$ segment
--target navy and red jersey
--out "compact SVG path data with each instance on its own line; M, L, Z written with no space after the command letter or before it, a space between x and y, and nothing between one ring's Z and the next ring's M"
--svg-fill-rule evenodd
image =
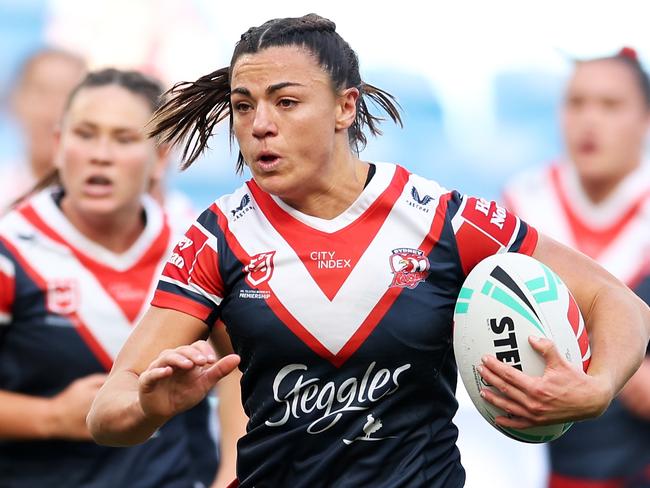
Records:
M115 254L87 239L74 228L57 206L61 194L59 190L47 190L37 195L0 220L0 389L40 397L51 397L61 392L74 380L95 373L106 373L138 318L147 307L161 269L175 241L162 211L149 197L143 200L146 219L145 231L125 253ZM189 487L198 476L192 472L188 452L187 417L183 415L169 422L151 439L142 445L130 448L108 448L89 442L75 442L55 439L27 441L0 440L0 485L5 487L63 486L70 487ZM201 405L205 451L212 449L214 462L212 477L216 468L216 448L207 431L208 413Z
M373 178L350 208L331 221L298 212L250 181L231 194L218 199L198 219L177 246L165 268L152 303L156 306L178 310L203 320L210 327L221 318L241 359L243 404L250 421L238 447L238 476L241 488L286 486L463 487L465 476L455 444L457 431L451 420L456 410L456 369L452 346L452 318L455 301L466 273L483 258L494 253L510 251L532 254L537 240L536 231L493 202L462 196L394 165L379 162Z
M597 204L592 203L580 185L576 170L570 164L554 164L545 168L522 174L505 187L504 197L508 207L545 234L588 255L635 291L646 303L650 304L650 166L644 164L625 178L608 198ZM550 485L554 488L595 488L650 487L650 422L634 415L616 398L605 413L599 418L577 423L559 439L549 444L552 475Z

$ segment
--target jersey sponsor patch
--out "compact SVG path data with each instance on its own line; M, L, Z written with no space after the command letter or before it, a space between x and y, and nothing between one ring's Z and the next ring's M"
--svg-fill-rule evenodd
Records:
M62 278L58 279L52 279L47 281L47 295L46 300L47 308L50 312L61 315L68 315L77 311L79 304L79 299L80 295L79 284L77 280L73 278Z
M256 288L263 283L269 280L272 276L274 267L273 260L276 251L271 251L269 252L265 252L259 253L251 257L249 264L246 265L243 270L246 274L245 280L251 287Z
M491 255L509 250L515 241L520 229L520 221L516 216L494 202L480 198L464 196L459 208L452 220L452 224L456 238L456 242L463 270L465 274L469 273L478 262Z
M428 258L424 254L424 252L418 249L404 248L393 249L389 261L393 277L390 287L398 287L414 289L421 281L425 280L429 273L430 265Z
M508 245L517 226L517 218L512 214L508 213L505 208L500 206L495 201L488 201L482 198L468 197L467 202L461 214L465 221L469 223L504 247Z

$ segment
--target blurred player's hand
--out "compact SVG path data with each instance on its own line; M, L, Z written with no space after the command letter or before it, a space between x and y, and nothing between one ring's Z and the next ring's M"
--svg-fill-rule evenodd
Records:
M620 399L631 412L644 419L650 420L650 359L645 359L641 367L630 379L620 394Z
M484 380L500 392L496 393L486 388L481 393L484 399L506 412L508 416L497 417L495 422L504 427L519 429L584 419L602 414L612 400L612 385L604 384L603 380L587 374L571 365L557 350L553 342L547 339L531 337L529 341L534 350L543 356L546 362L546 367L542 377L531 377L491 356L485 356L480 372Z
M52 415L50 437L71 440L93 440L86 424L86 418L96 394L107 378L107 374L92 374L75 380L60 393L52 398L50 411Z
M139 399L142 410L148 417L166 419L192 407L202 400L220 379L230 373L239 363L239 356L232 354L217 361L215 352L209 343L201 340L189 345L163 351L159 355L139 377Z

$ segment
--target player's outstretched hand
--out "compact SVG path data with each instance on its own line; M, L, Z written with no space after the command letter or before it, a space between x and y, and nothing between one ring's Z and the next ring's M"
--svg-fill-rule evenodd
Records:
M139 399L141 407L147 417L167 419L194 406L201 401L220 379L227 375L236 368L239 363L239 356L232 354L217 361L216 353L208 342L200 340L190 345L182 346L169 350L162 351L159 355L139 377Z
M495 418L500 426L519 429L589 418L602 414L609 404L613 396L612 387L596 377L591 376L576 368L560 355L553 342L547 339L530 336L529 341L534 350L544 357L546 365L543 377L531 377L491 356L483 357L483 365L479 367L479 372L486 383L492 385L498 393L485 388L480 392L483 398L509 415Z

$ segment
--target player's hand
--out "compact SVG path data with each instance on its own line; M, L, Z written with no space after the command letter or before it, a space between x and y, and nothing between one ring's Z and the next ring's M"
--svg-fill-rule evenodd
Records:
M49 437L72 440L92 440L92 437L86 425L86 418L96 394L107 378L107 374L93 374L78 379L69 384L63 391L51 399L50 412L52 417L50 423L51 427Z
M161 352L160 354L139 377L139 401L142 409L146 416L165 420L192 407L201 401L220 379L235 369L239 363L239 356L232 354L225 357L218 361L212 346L206 341L197 341L191 345L183 346Z
M479 371L485 382L493 386L498 393L486 388L481 390L482 397L490 403L505 411L508 415L495 418L498 425L519 429L584 419L594 417L602 414L611 401L613 394L611 385L598 378L589 375L574 366L561 356L551 340L530 336L529 341L534 350L544 357L546 364L543 376L539 377L528 376L517 369L498 360L493 356L486 356Z
M646 420L650 420L650 359L645 359L639 370L632 376L621 392L619 397L628 410L637 416Z

